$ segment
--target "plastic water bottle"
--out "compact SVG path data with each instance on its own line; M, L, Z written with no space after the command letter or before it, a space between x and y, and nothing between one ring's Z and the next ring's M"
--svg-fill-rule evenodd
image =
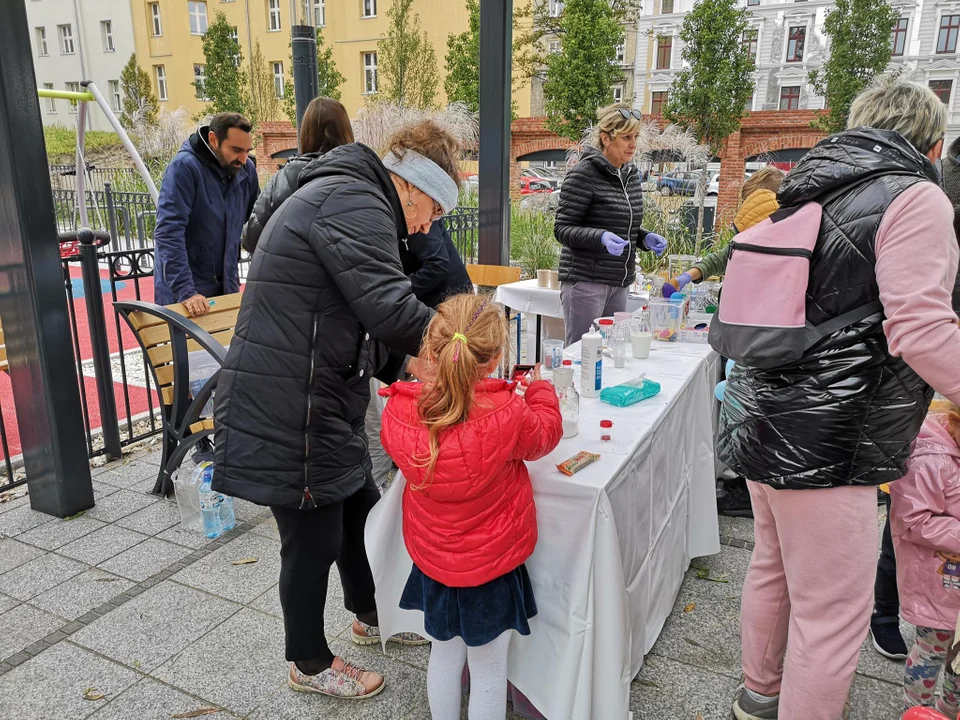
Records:
M213 490L211 486L214 468L213 464L207 461L197 465L194 471L195 481L199 488L199 493L201 516L204 535L208 538L215 539L230 531L237 525L233 503L233 498Z
M592 324L590 330L582 336L581 345L581 393L583 397L593 398L598 397L602 387L602 359L603 337Z

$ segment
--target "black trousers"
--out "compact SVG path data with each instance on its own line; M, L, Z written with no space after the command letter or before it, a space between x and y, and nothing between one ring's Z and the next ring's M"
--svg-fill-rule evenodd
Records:
M878 562L875 584L875 606L874 611L877 616L888 619L898 619L900 608L896 569L896 562L890 526L890 517L891 499L889 495L885 495L885 501L887 512L887 517L882 535L881 550Z
M341 502L308 510L299 510L277 507L271 508L277 522L281 543L281 563L279 593L284 616L286 657L289 661L320 664L325 667L332 663L334 656L326 640L323 615L325 606L330 568L336 562L342 580L345 608L358 616L376 612L374 583L364 546L364 527L369 512L381 496L369 475L366 485L357 493Z

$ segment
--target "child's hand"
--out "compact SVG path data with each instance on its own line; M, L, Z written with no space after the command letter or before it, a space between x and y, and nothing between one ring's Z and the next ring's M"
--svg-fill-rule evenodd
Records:
M541 364L537 363L534 368L534 369L530 371L529 376L531 382L539 381L542 379L540 369L541 371Z

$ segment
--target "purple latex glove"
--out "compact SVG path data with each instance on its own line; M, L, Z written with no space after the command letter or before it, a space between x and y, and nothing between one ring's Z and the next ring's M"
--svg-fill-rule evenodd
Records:
M671 281L664 283L662 290L663 296L665 298L669 298L673 295L681 290L693 280L689 273L685 272Z
M608 231L604 231L601 237L601 242L607 250L609 254L616 256L620 256L628 245L627 241L621 238L613 233Z
M649 250L654 252L658 256L662 255L667 248L667 240L658 234L652 232L647 234L643 242L644 247Z

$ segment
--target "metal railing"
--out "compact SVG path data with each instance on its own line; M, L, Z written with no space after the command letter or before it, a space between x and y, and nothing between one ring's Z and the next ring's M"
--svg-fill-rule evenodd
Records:
M86 170L86 190L103 192L106 184L121 185L138 185L143 184L134 168L102 168L89 165ZM61 165L55 164L49 166L51 185L54 190L67 190L74 191L76 187L76 167L72 165Z
M456 208L451 213L444 217L443 221L461 257L466 264L477 263L478 254L479 222L479 208Z

